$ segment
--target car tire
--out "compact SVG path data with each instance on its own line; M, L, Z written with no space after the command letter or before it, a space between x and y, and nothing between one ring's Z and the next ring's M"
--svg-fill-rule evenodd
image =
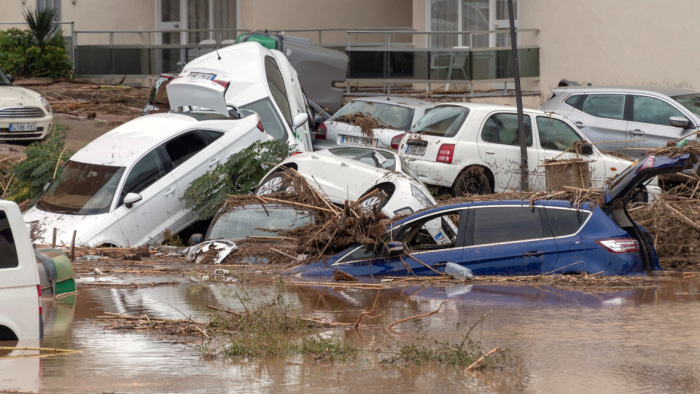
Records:
M388 202L391 196L390 192L385 189L386 188L378 187L370 190L366 193L360 198L359 208L365 212L379 212ZM363 200L363 198L371 193L372 195Z
M288 176L282 171L277 171L262 181L255 191L255 195L262 196L277 193L283 191L285 188L285 184L287 190L291 188L288 184Z
M482 167L470 167L460 173L456 179L451 189L453 197L457 197L469 194L476 194L481 195L486 194L490 194L492 191L491 185L489 179Z

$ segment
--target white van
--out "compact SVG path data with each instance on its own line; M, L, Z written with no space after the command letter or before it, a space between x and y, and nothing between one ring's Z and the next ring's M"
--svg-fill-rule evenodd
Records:
M34 252L27 228L17 205L13 202L0 200L0 340L14 340L37 339L43 337L43 323L42 318L40 281Z

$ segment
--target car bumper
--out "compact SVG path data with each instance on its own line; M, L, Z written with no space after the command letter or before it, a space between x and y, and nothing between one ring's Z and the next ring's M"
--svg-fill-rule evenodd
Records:
M27 141L44 139L47 135L53 131L54 125L54 119L53 115L49 115L39 119L5 119L7 118L0 119L0 140L7 141ZM36 124L36 130L28 131L10 131L10 125L25 125L28 124Z
M402 156L403 158L421 181L426 184L448 187L452 186L456 178L459 174L460 170L459 166L431 161L415 159L407 159Z

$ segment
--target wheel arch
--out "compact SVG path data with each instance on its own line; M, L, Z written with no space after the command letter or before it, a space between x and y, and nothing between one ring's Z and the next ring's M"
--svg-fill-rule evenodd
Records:
M492 191L495 191L495 177L492 170L488 167L482 164L472 164L464 167L458 174L453 181L450 188L454 188L457 181L460 175L473 168L482 168L487 178Z

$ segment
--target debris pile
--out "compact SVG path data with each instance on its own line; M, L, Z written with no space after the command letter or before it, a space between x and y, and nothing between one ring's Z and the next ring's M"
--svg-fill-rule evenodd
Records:
M388 125L377 119L368 113L356 113L354 114L349 114L338 117L335 121L346 123L355 126L359 126L363 135L364 135L371 139L374 139L373 129L381 128L384 129L396 129L395 127Z

